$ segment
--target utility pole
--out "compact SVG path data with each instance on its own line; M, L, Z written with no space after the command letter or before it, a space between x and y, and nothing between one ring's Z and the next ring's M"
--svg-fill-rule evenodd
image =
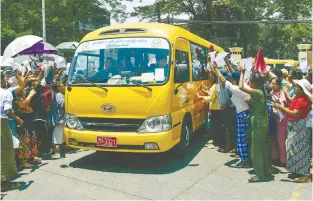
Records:
M45 11L45 0L42 0L42 28L43 34L42 32L43 42L46 42L46 26Z
M159 24L161 22L161 18L160 7L160 3L159 0L156 4L156 8L158 20Z

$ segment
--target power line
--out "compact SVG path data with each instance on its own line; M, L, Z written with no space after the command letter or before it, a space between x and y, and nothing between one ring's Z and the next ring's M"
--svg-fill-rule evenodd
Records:
M173 18L173 22L177 24L191 24L189 23L198 24L282 24L301 23L312 23L312 20L306 20L302 19L296 20L266 20L248 21L210 21L192 20L174 19ZM166 22L166 20L163 20L163 22Z

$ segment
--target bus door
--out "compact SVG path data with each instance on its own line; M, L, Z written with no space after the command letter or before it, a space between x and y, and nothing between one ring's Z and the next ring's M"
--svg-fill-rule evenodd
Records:
M174 80L172 92L173 93L172 98L172 115L174 139L178 139L180 137L182 121L186 113L189 112L189 106L191 105L192 95L190 88L191 75L190 56L189 45L188 41L182 38L176 39L173 51L174 57L173 68L172 72L174 76Z

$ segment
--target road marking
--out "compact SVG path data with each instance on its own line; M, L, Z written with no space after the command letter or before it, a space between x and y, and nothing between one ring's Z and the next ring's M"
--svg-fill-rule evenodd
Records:
M299 189L303 187L305 185L302 183L300 183L296 185L295 191L292 195L290 199L291 200L300 200L300 195L301 195L299 191Z

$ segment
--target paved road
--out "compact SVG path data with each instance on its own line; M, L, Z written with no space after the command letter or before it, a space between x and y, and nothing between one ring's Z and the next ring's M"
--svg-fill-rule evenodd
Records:
M237 161L228 154L223 154L207 148L208 136L197 136L193 142L190 152L185 158L177 158L173 154L159 155L117 154L104 154L99 157L95 152L80 150L76 153L70 154L64 159L49 161L37 169L22 171L16 181L25 182L22 188L18 190L2 193L2 199L6 200L13 199L51 200L70 199L90 200L99 199L139 200L143 199L152 200L181 200L210 199L217 200L221 199L234 200L312 200L312 183L306 184L297 184L287 178L288 174L283 168L275 177L273 181L261 183L250 184L246 181L250 176L248 171L252 169L237 169L230 166Z

